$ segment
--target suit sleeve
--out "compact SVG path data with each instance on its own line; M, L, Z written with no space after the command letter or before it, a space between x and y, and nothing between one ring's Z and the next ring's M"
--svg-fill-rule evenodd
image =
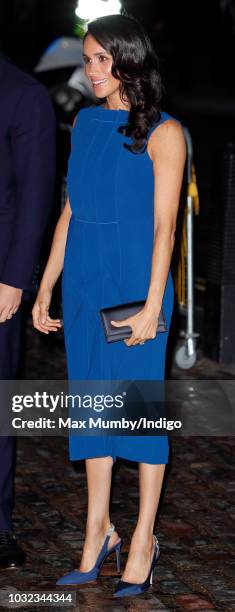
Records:
M55 117L51 101L47 90L40 84L36 83L26 87L15 110L11 133L12 161L15 178L16 198L16 212L13 232L6 262L0 282L26 290L32 290L32 279L38 259L43 235L48 219L54 195L56 164L55 156L56 142L56 130Z

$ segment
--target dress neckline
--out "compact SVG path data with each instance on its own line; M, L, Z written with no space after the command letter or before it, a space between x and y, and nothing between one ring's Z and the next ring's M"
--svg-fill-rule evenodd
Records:
M110 122L110 121L121 122L125 121L128 118L130 110L120 109L112 109L106 108L99 104L93 107L93 111L94 109L97 114L97 118Z
M108 123L112 122L124 124L128 121L128 117L130 112L129 110L121 109L112 109L106 108L100 104L96 104L88 108L91 108L97 119ZM164 111L160 111L160 119L158 124L160 124L166 119L171 116ZM149 133L157 126L155 124L150 128Z

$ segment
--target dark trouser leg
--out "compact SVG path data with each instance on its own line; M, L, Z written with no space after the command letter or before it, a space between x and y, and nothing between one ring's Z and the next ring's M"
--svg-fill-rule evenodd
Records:
M14 474L15 452L16 445L14 437L5 436L5 437L0 436L0 524L0 531L8 530L12 529L12 519L11 517L13 505L13 486ZM20 344L21 326L21 314L20 309L12 319L0 325L0 380L10 380L15 378L19 359Z
M15 437L4 437L0 436L0 459L1 463L0 486L0 531L12 530L12 520L13 498L14 498L13 491L14 466L15 460Z

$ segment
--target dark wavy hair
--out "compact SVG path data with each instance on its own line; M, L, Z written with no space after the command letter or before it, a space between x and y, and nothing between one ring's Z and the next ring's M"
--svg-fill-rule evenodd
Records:
M132 138L133 144L124 143L124 147L134 153L142 153L146 151L148 130L160 119L159 105L162 95L163 89L161 77L159 71L159 62L149 37L142 26L135 18L125 15L112 15L95 19L89 23L86 35L91 34L96 40L113 57L112 75L120 81L120 97L124 102L126 97L131 106L127 125L119 126L118 131L123 134Z

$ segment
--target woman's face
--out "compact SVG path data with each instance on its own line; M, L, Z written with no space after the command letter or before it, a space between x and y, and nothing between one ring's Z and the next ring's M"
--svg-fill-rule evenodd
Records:
M120 80L114 78L111 72L113 58L96 40L91 34L88 34L84 40L83 51L85 66L85 72L92 84L95 96L99 98L104 98L112 95L119 91Z

